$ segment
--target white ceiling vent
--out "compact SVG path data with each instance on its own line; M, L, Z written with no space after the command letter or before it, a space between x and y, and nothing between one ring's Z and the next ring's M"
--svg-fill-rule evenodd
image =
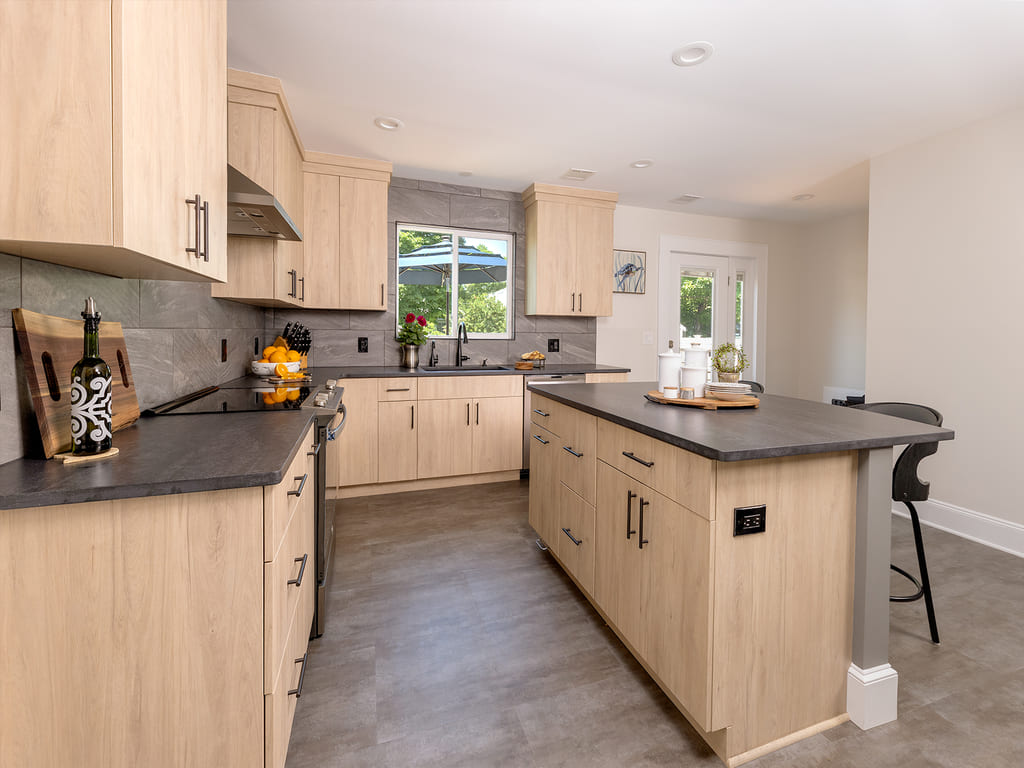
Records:
M570 168L567 172L563 174L561 178L569 180L583 181L594 175L596 171L578 168Z
M694 195L690 194L684 194L674 199L669 201L676 204L689 204L701 199L703 199L703 196Z

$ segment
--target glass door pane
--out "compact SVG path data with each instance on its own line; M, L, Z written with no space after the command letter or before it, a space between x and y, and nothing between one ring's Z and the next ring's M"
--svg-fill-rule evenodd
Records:
M682 267L680 271L679 316L679 333L677 341L681 352L692 349L696 343L703 350L708 352L712 347L714 323L716 314L715 307L715 271L690 267ZM706 365L710 366L710 355L706 359Z

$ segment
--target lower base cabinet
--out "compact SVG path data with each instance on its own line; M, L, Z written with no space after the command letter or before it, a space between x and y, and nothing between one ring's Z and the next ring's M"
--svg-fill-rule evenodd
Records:
M280 485L0 511L0 714L0 765L39 768L178 768L182 767L283 768L298 682L312 619L315 581L313 482L299 496L289 495L313 466L305 443Z

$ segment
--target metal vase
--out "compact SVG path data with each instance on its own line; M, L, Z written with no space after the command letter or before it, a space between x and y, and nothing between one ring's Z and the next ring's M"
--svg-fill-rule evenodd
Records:
M419 365L418 357L419 353L419 346L412 344L405 344L401 346L402 359L401 357L401 367L409 369L416 369Z

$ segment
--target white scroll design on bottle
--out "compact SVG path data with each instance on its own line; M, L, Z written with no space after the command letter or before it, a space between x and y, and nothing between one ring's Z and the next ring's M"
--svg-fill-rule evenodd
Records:
M111 437L111 378L95 377L89 384L90 393L82 383L80 377L75 377L71 386L71 425L72 437L75 444L80 444L91 422L95 427L89 434L90 439L97 442Z

